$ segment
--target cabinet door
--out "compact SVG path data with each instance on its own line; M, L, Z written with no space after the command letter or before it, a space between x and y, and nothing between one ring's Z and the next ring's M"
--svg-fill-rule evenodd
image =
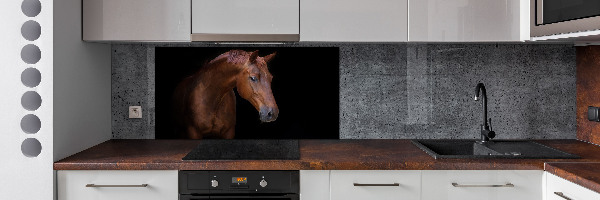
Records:
M93 171L87 170L70 170L66 171L57 171L57 190L58 200L80 200L84 199L93 200L129 200L133 199L156 200L178 200L178 175L176 170L148 170L144 171L128 170L116 170L112 171L98 170ZM145 187L141 184L147 184ZM93 183L94 186L88 185Z
M330 181L330 170L300 170L300 200L330 200L330 193L329 189Z
M530 39L529 32L530 29L529 24L529 2L526 0L414 0L409 2L409 41L457 42L466 41L521 41Z
M190 26L191 15L190 0L83 0L83 40L88 41L190 41Z
M557 176L546 172L546 181L545 200L564 200L566 199L579 200L600 199L600 194L578 185L574 183L561 178Z
M358 171L332 170L330 184L331 200L390 200L394 199L413 200L420 200L421 178L421 171L395 171L375 170L377 171L364 170Z
M542 179L543 171L531 170L464 170L460 171L456 170L445 170L441 171L435 170L423 171L422 177L422 185L423 183L422 193L423 200L482 200L515 199L542 200Z
M407 22L408 24L407 0L372 0L368 1L360 0L301 0L300 41L325 41L358 42L398 42L407 41Z
M195 34L295 34L299 34L299 0L192 0L192 32Z

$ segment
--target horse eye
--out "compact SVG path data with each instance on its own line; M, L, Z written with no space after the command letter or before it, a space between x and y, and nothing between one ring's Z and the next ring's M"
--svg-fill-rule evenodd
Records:
M257 80L258 79L254 76L252 76L250 77L251 81L256 82Z

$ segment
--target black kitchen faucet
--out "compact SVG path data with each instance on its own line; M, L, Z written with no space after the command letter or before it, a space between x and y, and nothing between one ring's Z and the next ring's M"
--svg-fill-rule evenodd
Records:
M478 83L476 87L475 95L474 100L477 101L480 99L480 92L481 90L482 100L483 98L482 103L483 111L482 115L483 119L483 123L481 125L481 141L478 142L485 143L491 141L489 140L495 137L495 133L496 132L492 131L491 124L491 117L489 120L489 124L488 126L487 109L487 98L486 91L485 87L483 83Z

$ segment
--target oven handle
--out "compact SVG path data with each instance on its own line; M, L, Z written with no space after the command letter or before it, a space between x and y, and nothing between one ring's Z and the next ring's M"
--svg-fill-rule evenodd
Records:
M210 196L210 199L278 199L289 198L290 200L294 199L293 198L285 196Z
M284 199L295 200L299 200L299 196L296 194L288 194L286 195L265 196L254 196L250 195L238 196L215 196L217 195L209 196L204 196L184 195L180 195L180 200L194 200L215 199Z

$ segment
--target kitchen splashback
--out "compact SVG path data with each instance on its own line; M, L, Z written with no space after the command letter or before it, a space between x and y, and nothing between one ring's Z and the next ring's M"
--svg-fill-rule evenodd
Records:
M600 144L600 123L588 120L588 106L593 106L597 107L600 106L600 101L598 100L600 95L597 91L600 89L600 77L597 76L600 71L600 50L600 46L583 46L581 47L577 47L577 97L577 136L578 139L596 144Z
M156 47L155 52L155 122L155 139L339 139L339 47L279 47L275 48L253 47L246 48L240 47Z
M363 44L310 43L277 45L262 44L246 45L220 45L196 43L180 44L112 44L112 133L114 139L155 139L155 47L171 46L176 47L204 47L208 46L229 47L279 47L283 46L300 47L340 47L340 53L340 108L340 139L389 139L422 138L433 139L478 138L481 118L481 103L473 100L476 83L481 82L486 83L488 98L488 117L492 117L492 124L498 139L576 139L576 87L575 48L571 45L553 44ZM128 119L128 106L142 105L142 119Z

